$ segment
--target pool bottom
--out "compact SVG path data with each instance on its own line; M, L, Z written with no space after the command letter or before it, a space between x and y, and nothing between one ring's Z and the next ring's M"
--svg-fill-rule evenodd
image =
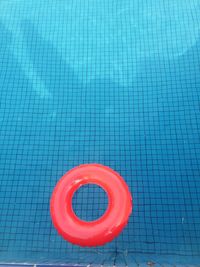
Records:
M133 254L127 253L127 255L118 253L109 253L105 255L99 255L92 257L85 253L77 260L70 258L69 261L65 259L65 260L61 258L56 260L51 261L45 258L45 254L39 259L35 263L34 258L34 254L28 259L24 261L16 263L13 256L13 262L11 261L7 262L6 260L0 263L0 267L75 267L73 266L80 267L86 267L111 266L115 267L119 266L122 267L129 266L133 267L138 266L136 267L152 266L150 267L157 266L169 267L171 266L175 267L176 266L188 266L186 267L193 266L200 266L200 256L191 256L169 255L147 254Z

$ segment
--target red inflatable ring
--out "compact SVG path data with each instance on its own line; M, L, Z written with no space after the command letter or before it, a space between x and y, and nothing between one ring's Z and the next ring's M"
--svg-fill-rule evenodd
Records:
M108 167L97 164L85 164L74 168L65 174L58 182L53 192L50 205L50 210L53 223L59 234L66 240L74 244L82 246L97 246L102 245L112 240L120 233L127 223L132 210L132 198L127 185L123 179L119 174ZM101 187L106 191L108 198L108 208L102 217L94 221L89 222L79 219L74 212L72 206L72 199L75 191L85 184L95 184Z

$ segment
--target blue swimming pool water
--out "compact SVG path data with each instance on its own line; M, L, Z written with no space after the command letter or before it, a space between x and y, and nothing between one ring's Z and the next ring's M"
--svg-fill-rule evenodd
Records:
M138 253L142 254L200 256L200 82L200 4L198 0L141 0L111 0L59 0L32 1L16 0L0 0L0 181L0 262L59 262L117 264L135 263L134 257ZM91 162L100 163L109 166L117 171L124 177L133 195L134 209L128 225L121 235L114 241L104 247L89 249L73 246L60 237L52 225L49 210L49 202L54 185L66 171L77 165ZM106 197L96 188L87 188L79 193L74 201L77 215L91 219L99 216L106 207Z

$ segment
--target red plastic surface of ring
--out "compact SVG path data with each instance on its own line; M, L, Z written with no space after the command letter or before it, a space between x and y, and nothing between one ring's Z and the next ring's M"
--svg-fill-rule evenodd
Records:
M127 185L121 176L110 168L99 164L85 164L74 168L65 174L58 182L53 192L50 205L50 210L53 223L59 234L66 240L74 244L82 246L99 246L111 241L120 233L127 223L132 210L132 198ZM78 218L74 212L72 206L72 199L75 191L85 184L95 184L104 189L108 197L108 208L102 217L94 221L87 222Z

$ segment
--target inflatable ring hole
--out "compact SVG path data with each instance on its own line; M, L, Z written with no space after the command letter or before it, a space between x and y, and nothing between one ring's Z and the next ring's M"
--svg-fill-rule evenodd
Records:
M91 184L86 184L82 186L77 190L75 192L72 199L72 207L74 212L79 219L89 222L97 220L104 215L108 207L108 197L106 192L103 188L96 184L93 184L89 183Z

